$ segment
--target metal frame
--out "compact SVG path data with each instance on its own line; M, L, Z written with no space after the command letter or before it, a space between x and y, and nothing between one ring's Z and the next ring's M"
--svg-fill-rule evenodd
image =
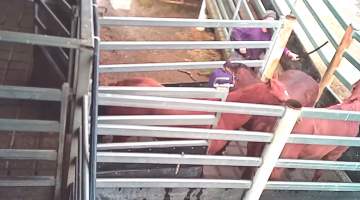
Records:
M44 1L45 0L35 0L35 3L41 6L47 13L50 16L49 19L52 19L56 25L60 27L65 36L70 36L70 32L60 20L49 7L49 5L48 7ZM39 20L41 21L38 17L37 20Z
M162 97L129 95L110 94L100 93L98 103L100 105L114 106L135 107L146 108L169 109L186 110L193 111L216 112L242 114L257 115L272 116L279 117L283 115L285 109L283 106L269 105L230 102L223 102L203 100L173 98ZM360 121L360 112L353 111L331 110L323 108L304 108L301 117L307 117L325 119L335 120L356 121Z
M164 148L173 147L171 148L178 147L188 147L203 146L207 146L208 142L205 140L186 140L182 141L176 140L178 141L162 141L142 142L136 142L130 143L132 142L120 143L109 143L99 144L97 145L97 149L98 151L111 150L132 149L156 148ZM100 154L98 152L98 156L102 156ZM182 163L180 164L184 164L186 163ZM178 164L179 162L175 163ZM173 155L172 153L171 156Z
M120 86L99 86L98 92L104 94L122 94L131 95L154 96L162 97L185 98L216 98L220 99L227 96L228 91L224 91L218 90L214 88L205 88L183 87L142 87Z
M313 39L317 36L313 36L310 32L306 27L304 23L301 19L301 17L293 5L289 0L285 0L285 2L280 2L276 0L272 0L273 5L277 8L277 10L283 13L284 12L284 6L288 6L286 7L290 9L288 10L297 17L299 25L305 33L311 44L315 48L320 45ZM310 12L313 11L312 13L314 18L320 27L331 42L334 47L337 46L335 42L334 38L330 37L331 34L320 20L318 15L316 15L316 12L312 10L310 5L308 2L304 2ZM329 0L323 0L326 6L333 15L338 21L340 25L344 28L348 25L338 12L334 6L333 6ZM352 84L345 78L343 74L339 73L340 72L336 70L335 75L344 85L346 87L351 90ZM348 53L345 53L344 56L355 68L359 69L360 64L355 58ZM328 66L330 62L330 58L325 55L321 48L317 53L318 53L323 63ZM356 32L353 37L356 38L360 33Z
M156 50L163 49L214 49L237 48L269 48L271 44L271 41L159 41L161 42L155 41L143 41L139 42L125 41L102 41L100 45L101 50L151 50L158 49Z
M235 20L233 16L232 19L223 20L215 19L195 19L173 18L160 18L138 17L119 17L105 16L98 19L101 26L153 26L164 27L162 26L169 27L203 27L220 28L235 27L258 28L277 28L281 27L282 22L278 21L274 21L252 20Z
M56 150L44 150L22 149L0 149L0 159L29 160L43 160L56 161L56 173L55 177L19 177L18 180L3 180L0 184L1 187L4 183L8 182L8 186L55 186L54 199L60 199L61 194L62 174L62 165L64 146L65 132L69 91L69 86L65 83L61 89L63 90L42 88L23 87L13 86L0 86L0 98L11 99L33 100L40 101L52 101L61 103L60 117L60 121L34 120L12 119L0 119L0 130L22 131L31 132L43 132L43 134L56 132L59 136L59 142Z
M99 124L98 127L99 135L129 136L155 137L174 138L199 139L206 139L221 140L236 141L259 142L264 142L266 143L271 142L273 135L272 133L263 132L245 131L220 130L214 129L189 128L167 127L146 126L134 125L117 125ZM312 144L327 145L354 146L360 147L360 138L356 137L325 136L317 136L293 133L289 137L288 143Z
M4 177L1 177L0 180L0 187L50 187L55 186L55 181L54 177L44 176L37 176L29 178L30 177L20 177L22 176L11 179L8 179Z
M216 117L213 115L134 115L125 115L123 116L98 116L98 124L111 124L116 125L114 124L133 125L151 125L163 126L186 125L211 125L216 121Z
M77 39L61 37L58 36L40 35L28 33L23 33L8 31L0 31L0 41L11 42L21 43L25 44L40 45L57 47L72 48L79 48L83 46L87 46L81 40Z
M239 188L246 189L250 187L252 181L246 180L235 180L213 179L171 179L149 178L144 179L132 178L131 179L127 178L100 178L96 181L99 188L165 188ZM360 191L360 183L349 183L327 182L290 182L272 181L268 181L266 188L268 190L308 190L312 191L316 190L321 191Z
M170 164L193 165L203 165L226 166L246 166L259 167L263 161L261 158L255 157L229 156L196 155L192 154L185 155L179 154L170 154L148 153L133 153L111 152L98 152L98 162L107 163L137 163ZM304 160L288 159L279 159L275 167L293 168L310 169L337 170L360 171L360 164L356 162L330 161ZM162 145L157 145L159 146L152 145L154 142L142 142L145 144L127 143L116 144L123 149L132 148L147 148L162 147ZM180 143L177 145L190 146L193 144L203 145L207 143L200 141L189 141L188 145L185 141L173 141ZM112 150L112 144L102 144L98 146L98 150L104 151L105 150ZM159 144L168 142L155 142Z
M211 61L207 62L185 62L163 63L151 63L129 64L114 64L100 65L99 68L99 72L101 73L116 72L126 72L149 71L155 71L168 70L191 69L210 69L221 68L225 62L226 61ZM241 60L241 64L242 63L250 67L261 67L264 63L264 61L260 60Z
M216 68L222 65L224 61L211 62L123 64L101 65L98 70L98 59L94 61L94 68L92 92L91 134L90 199L96 199L96 188L122 187L127 188L142 187L156 188L160 187L169 188L240 188L247 189L253 186L257 191L249 190L250 199L259 199L263 189L290 190L352 191L360 191L358 183L321 183L299 182L268 182L268 178L273 168L278 167L341 170L359 170L360 164L352 162L300 160L278 159L281 151L286 142L291 143L355 146L360 146L360 138L329 136L318 136L299 134L290 134L296 120L299 116L306 117L336 120L360 121L360 112L352 112L322 109L305 108L293 115L293 123L281 123L289 125L288 127L278 126L277 134L262 132L236 131L194 128L165 127L172 125L179 125L183 119L186 125L208 123L211 115L179 116L110 116L97 116L97 105L127 107L202 111L212 113L230 113L281 117L283 122L288 120L287 115L283 115L290 109L279 106L200 100L186 99L181 98L201 98L212 93L211 90L184 88L180 89L166 88L98 87L98 73L115 72L147 71L201 68ZM138 179L96 178L96 162L128 163L183 164L241 166L262 166L258 178L253 182L245 180L179 179ZM265 142L271 144L263 158L226 156L129 153L97 152L102 151L120 149L159 148L171 146L189 146L206 145L206 139ZM130 41L107 41L99 43L101 50L133 50L156 49L187 49L196 48L201 49L212 48L216 49L229 48L249 47L270 48L271 42L246 42L212 41L208 42L196 41L146 41L142 42ZM107 26L121 26L130 25L134 26L207 27L227 27L246 26L248 21L177 19L109 17L100 18L100 25ZM194 141L178 141L130 143L97 144L97 135L132 136L201 139ZM226 19L230 18L224 6L219 5L224 1L211 1L216 5L220 15ZM264 61L245 61L255 65L264 64ZM260 26L258 21L254 21L254 27ZM236 6L240 9L247 9L243 6ZM97 48L95 59L99 53ZM195 120L198 116L201 120ZM254 193L256 197L251 198ZM282 25L282 21L277 23ZM270 159L275 154L274 158Z

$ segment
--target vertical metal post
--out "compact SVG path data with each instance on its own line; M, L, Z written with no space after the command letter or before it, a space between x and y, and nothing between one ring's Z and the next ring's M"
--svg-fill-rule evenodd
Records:
M231 86L228 84L224 84L226 85L220 85L216 87L216 91L217 90L223 93L225 95L223 96L222 96L221 100L222 102L226 101L229 91L229 90ZM211 127L211 128L215 129L217 126L222 113L221 112L217 112L215 115L215 119Z
M242 1L243 0L239 0L234 11L232 18L232 20L235 20L237 15L238 15L241 5Z
M82 155L82 172L81 176L82 180L81 190L82 196L82 200L89 200L89 149L89 104L88 95L84 95L83 102L83 121L82 128L83 126L83 131L82 135L83 143L81 151Z
M99 32L99 26L97 22L97 12L94 7L94 36L95 36L94 40L94 44L95 50L94 48L93 62L92 81L91 92L92 90L91 97L91 109L90 113L91 117L90 122L90 162L89 171L90 173L89 178L90 176L89 186L90 192L89 197L90 195L90 200L96 200L96 175L97 161L96 157L97 149L97 125L98 107L97 102L98 88L98 84L99 72L98 74L99 60L100 52L99 47L100 43Z
M60 114L60 124L58 136L58 141L57 158L56 177L56 181L54 195L54 199L56 200L60 200L61 198L62 178L63 180L62 172L62 168L64 153L65 136L66 128L66 123L67 111L69 96L69 87L68 83L64 83L62 87L62 96Z
M239 11L241 6L242 0L239 0L234 11L232 18L232 20L235 20L237 15L238 15ZM229 29L228 40L230 40L231 33L233 29L233 27L232 27Z
M289 38L293 29L293 27L296 21L296 19L294 16L288 15L285 20L281 29L278 36L275 38L274 45L270 53L267 58L264 70L263 71L261 79L263 81L267 81L267 80L272 78L278 66L285 47L286 47Z
M262 156L262 163L258 169L253 179L252 184L250 188L246 193L243 200L256 200L260 199L260 197L275 166L288 139L295 124L301 113L301 104L294 100L290 100L286 102L286 107L285 112L281 119L278 122L275 128L274 136L271 143L267 145L264 149Z

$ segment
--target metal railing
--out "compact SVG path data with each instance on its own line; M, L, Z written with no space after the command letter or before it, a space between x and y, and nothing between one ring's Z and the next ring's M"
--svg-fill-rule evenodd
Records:
M272 2L277 11L282 14L286 14L291 13L297 17L300 28L304 31L314 49L319 46L319 44L316 39L317 39L318 35L312 33L309 26L306 25L304 19L303 21L304 16L303 12L301 13L297 11L292 1L288 0L282 1L272 0ZM321 19L321 18L311 3L307 0L303 0L303 2L310 13L317 24L313 24L319 27L326 36L325 40L330 41L334 49L338 48L338 43L334 36L329 29ZM332 0L324 0L322 1L325 6L331 13L336 20L339 25L345 30L347 26L349 26L351 22L347 22L342 16L339 11L331 1ZM338 70L335 72L335 76L349 89L351 89L353 83L357 82L355 79L350 77L354 74L347 74ZM345 67L349 68L353 68L352 71L356 73L360 70L360 63L350 52L345 52L344 57L351 65ZM320 49L318 53L323 63L327 66L330 65L331 55L326 54L324 50ZM353 33L353 38L358 42L360 42L359 38L359 30Z
M202 111L212 113L229 113L280 117L280 121L285 121L289 107L268 105L188 99L197 97L202 98L212 93L212 97L217 94L212 92L216 89L174 88L168 88L98 87L98 73L113 72L148 71L198 68L195 63L161 63L98 65L98 60L94 60L94 68L92 94L91 134L90 185L90 199L96 199L96 189L103 188L235 188L250 189L244 199L258 199L263 189L276 190L355 191L360 191L360 184L354 183L268 181L269 175L274 167L360 171L360 165L355 162L308 160L277 159L285 143L354 146L360 146L360 139L356 137L322 136L298 134L290 134L293 124L285 129L278 130L285 139L276 134L265 132L254 132L248 131L169 127L173 125L201 125L210 123L213 118L209 115L185 116L134 116L97 116L98 106L117 106L141 108L168 109L194 111ZM189 178L185 179L177 178L96 178L96 167L97 163L127 163L160 164L236 166L245 166L260 167L261 173L266 175L253 180L199 179ZM270 143L268 149L277 154L260 158L255 157L198 155L141 153L106 152L110 150L152 148L157 147L206 145L208 139L215 140L256 142ZM146 26L173 26L177 25L185 27L246 27L248 21L224 20L196 20L111 17L99 18L100 25L113 26L123 25ZM100 42L100 49L105 50L166 49L193 48L236 48L243 46L248 48L255 47L253 42L191 42L132 42L124 41L112 42ZM309 108L302 108L298 113L301 117L333 120L360 121L360 112L345 111ZM97 144L97 135L149 137L193 139L187 142L183 141L121 143ZM222 65L223 61L206 63L200 67L207 68L216 68ZM258 21L254 20L252 26L259 26ZM248 61L243 62L264 62L262 61ZM293 116L294 121L299 116ZM253 192L254 187L259 189ZM217 44L222 46L211 46ZM251 198L254 193L256 197Z
M262 27L278 29L282 26L282 21L245 20L223 20L211 19L201 20L191 19L161 18L150 18L142 17L138 18L132 17L103 17L99 19L99 24L103 26L140 26L175 27L211 27L215 28L220 27L248 27L257 28ZM246 48L263 48L270 49L274 42L272 41L101 41L100 46L101 50L133 50L156 49L229 49L245 47ZM211 62L190 62L168 63L153 63L131 64L123 64L101 65L100 68L100 72L124 72L128 70L131 71L147 71L183 69L219 68L225 61L215 61ZM264 67L264 60L242 60L241 62L251 67Z
M26 186L30 187L43 186L49 186L54 187L54 199L60 199L62 182L63 178L62 173L63 157L65 138L66 117L68 108L69 90L68 84L64 84L61 90L55 89L39 88L12 86L0 86L0 98L5 99L15 99L41 101L60 102L61 107L59 121L38 120L30 119L0 119L0 130L5 131L14 131L14 133L22 131L29 132L38 132L42 134L53 133L58 133L58 145L56 149L43 150L27 149L0 149L0 159L13 160L46 160L56 162L56 175L44 177L39 176L25 177L12 177L1 179L0 183L1 187L21 187Z

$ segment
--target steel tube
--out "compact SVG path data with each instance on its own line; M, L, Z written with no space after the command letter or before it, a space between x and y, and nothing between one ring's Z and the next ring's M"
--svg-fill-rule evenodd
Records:
M222 98L227 95L227 92L221 92L213 88L186 87L141 87L121 86L99 86L99 93L110 94L138 95L147 96L167 97L180 98Z
M98 124L110 124L117 125L115 124L128 125L152 125L163 126L186 125L212 125L215 120L215 115L129 115L127 116L98 116Z
M241 141L264 142L270 142L274 134L265 132L241 131L219 130L213 129L189 128L167 127L142 126L126 125L113 125L99 124L99 135L133 136L152 137L178 138L201 139L207 139L228 140ZM332 145L349 146L353 146L360 147L360 137L350 137L328 136L322 136L298 134L291 134L288 140L288 143L303 144L311 144Z
M187 154L189 155L175 154L145 153L133 153L111 152L98 152L98 162L109 163L138 163L165 164L198 165L232 166L247 166L258 167L262 162L261 158L255 157L231 156L221 156L201 155ZM360 162L328 161L310 160L290 159L279 159L275 167L291 168L312 169L335 170L360 171ZM116 144L120 147L125 147L120 149L126 149L126 147L133 149L139 147L143 148L164 147L163 144L164 143L165 147L172 147L168 145L173 143L177 146L181 146L182 143L185 146L191 146L191 144L196 144L200 142L201 146L207 143L195 141L179 141L179 145L177 145L177 141L171 142L143 142L145 144L129 143L122 143ZM105 147L111 147L112 144L101 144L103 145L102 149L98 148L98 150L115 150Z
M133 149L154 148L164 148L185 147L205 146L209 145L208 144L207 140L186 140L182 141L176 140L178 141L162 141L142 142L135 142L115 143L110 143L98 144L97 146L97 150L99 151L114 150L129 149Z
M55 181L54 177L46 176L40 176L24 177L18 176L20 177L0 177L0 187L46 187L53 186L55 185Z
M301 114L301 104L296 101L288 101L286 104L287 106L284 114L277 124L275 130L273 138L271 143L267 144L264 149L262 155L262 162L256 172L254 177L250 188L245 194L243 200L258 200L266 186L272 172L290 135L292 130Z
M262 28L276 28L281 26L281 23L278 21L251 20L236 20L233 18L232 20L226 19L196 19L174 18L161 18L139 17L114 17L107 16L99 18L100 25L105 26L147 26L170 27L209 27L214 28L227 27Z
M226 61L210 61L208 62L186 62L164 63L151 63L129 64L118 64L100 65L99 70L100 73L117 72L126 72L149 71L155 71L168 70L191 69L210 69L221 68L225 62ZM246 64L249 67L261 67L265 61L261 60L240 60L242 61L238 63Z
M284 111L284 107L280 106L270 105L254 104L230 102L222 102L201 100L189 99L180 99L160 97L146 96L119 95L115 94L107 94L101 93L99 96L99 105L116 106L139 107L148 108L175 109L195 111L214 112L231 113L255 115L274 116L281 117ZM356 121L360 121L360 112L353 111L333 110L322 108L303 108L302 110L301 117L310 118L314 118L334 120Z
M55 150L42 150L22 149L0 149L0 159L22 160L42 160L55 161L57 158L57 151Z
M40 45L57 47L70 48L79 48L83 46L82 40L70 38L54 36L44 35L40 35L28 33L23 33L8 31L0 31L0 41L11 42L21 43L25 44Z
M59 132L60 125L58 121L38 120L30 120L10 119L0 118L0 130L5 131L15 131L36 132L46 132L44 133L51 132Z
M141 178L98 178L97 181L97 187L100 188L168 188L239 188L246 189L250 187L251 181L247 180L235 180L213 179L170 179L148 178L147 179ZM300 190L323 191L360 191L360 183L349 183L327 182L282 182L271 181L266 185L266 189L273 190Z
M221 49L242 48L269 48L272 42L268 41L102 41L100 45L101 50L149 50L172 49Z
M57 89L44 88L32 87L12 86L7 86L4 85L0 86L0 98L17 99L39 100L44 101L60 101L61 99L61 94L62 94L61 90Z
M274 116L281 116L284 111L284 107L280 106L253 104L244 103L222 102L201 100L187 99L167 98L163 97L141 96L121 95L111 94L107 94L99 93L99 105L117 106L132 107L155 108L164 109L174 109L195 111L214 112L230 113L245 114L257 115Z

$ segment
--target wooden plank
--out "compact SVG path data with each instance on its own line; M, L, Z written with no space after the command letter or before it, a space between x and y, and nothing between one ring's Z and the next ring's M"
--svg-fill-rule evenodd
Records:
M272 49L269 49L270 53L267 56L267 60L265 64L265 66L261 79L262 81L266 81L272 78L276 70L279 65L281 57L286 46L289 38L293 29L296 20L295 16L287 15L282 28L281 29L278 36L276 36Z
M340 44L336 50L336 51L319 85L319 91L316 103L319 100L325 88L332 83L336 70L340 65L340 63L347 48L351 45L352 42L352 38L353 28L351 24L346 30Z

